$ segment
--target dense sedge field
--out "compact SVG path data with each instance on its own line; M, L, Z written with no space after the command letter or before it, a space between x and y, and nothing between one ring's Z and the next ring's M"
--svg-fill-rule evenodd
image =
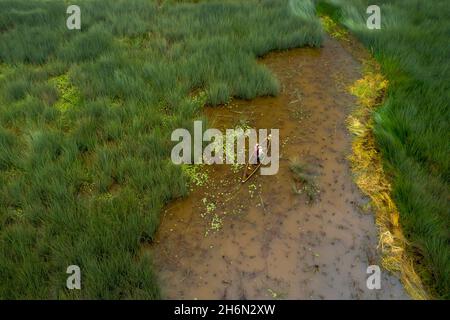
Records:
M365 8L375 1L357 0L328 0L320 2L319 9L330 14L355 34L363 43L369 47L381 65L390 83L387 98L383 105L375 114L375 135L393 184L393 195L400 212L400 222L406 237L410 241L412 253L416 261L416 269L435 297L450 299L450 213L449 209L450 151L450 132L449 128L450 114L450 45L449 41L450 27L450 4L445 0L426 1L416 0L380 0L375 2L381 7L382 30L372 31L366 28Z
M81 8L82 31L70 31L66 29L67 5L64 1L1 0L0 8L0 298L159 298L160 293L152 271L149 257L139 252L140 245L151 240L158 226L160 209L169 201L187 193L187 178L181 169L170 162L170 135L173 129L190 126L205 103L216 104L227 102L231 96L248 99L263 95L276 95L279 83L266 68L256 63L256 58L272 50L306 46L318 46L321 42L322 30L310 2L292 3L278 0L212 1L194 4L167 1L123 0L76 1ZM66 268L74 263L82 269L82 290L66 290Z

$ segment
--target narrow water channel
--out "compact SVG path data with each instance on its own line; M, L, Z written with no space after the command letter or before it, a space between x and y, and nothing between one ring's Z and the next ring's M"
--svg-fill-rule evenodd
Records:
M212 128L232 128L243 122L254 128L280 128L280 169L277 175L271 176L256 175L245 184L240 184L241 172L235 173L229 165L209 166L206 170L209 178L206 185L195 188L187 198L173 202L163 213L160 228L151 249L164 298L174 299L402 299L407 297L398 279L382 270L381 290L370 290L366 287L367 265L380 264L377 249L377 234L373 213L364 209L367 201L353 183L347 157L350 152L351 137L344 122L356 102L345 88L361 76L361 64L354 51L334 39L327 38L320 49L305 48L268 54L261 62L275 74L281 85L281 93L276 97L264 97L249 101L234 101L228 106L205 109ZM314 176L317 189L312 199L297 190L289 166L295 160L306 165Z

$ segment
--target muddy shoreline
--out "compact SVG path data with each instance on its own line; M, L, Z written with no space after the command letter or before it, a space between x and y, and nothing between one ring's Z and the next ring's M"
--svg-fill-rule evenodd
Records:
M173 202L164 212L154 244L145 250L151 251L164 298L172 299L407 299L399 280L382 269L381 290L370 290L366 288L367 266L374 264L381 265L377 248L377 233L373 214L365 209L367 201L353 182L347 158L351 151L351 137L344 122L355 104L355 99L345 89L361 76L360 56L365 54L358 46L344 45L333 39L327 38L322 49L303 48L268 54L262 61L277 77L281 85L281 93L276 97L263 97L248 101L235 100L228 106L207 108L205 112L213 128L233 128L238 122L245 122L253 128L280 128L280 170L276 176L254 176L245 186L239 183L240 175L225 165L210 166L205 169L209 177L206 185L195 188L187 198ZM296 159L313 167L319 192L313 202L304 195L293 192L293 175L288 166Z

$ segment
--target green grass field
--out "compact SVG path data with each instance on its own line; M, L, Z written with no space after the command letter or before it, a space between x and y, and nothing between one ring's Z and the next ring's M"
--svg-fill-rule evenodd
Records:
M322 30L311 3L274 0L210 1L195 4L177 1L123 0L76 1L81 8L81 31L66 29L66 9L69 4L64 1L0 0L0 298L4 299L159 298L160 293L152 271L150 257L139 252L141 244L150 242L158 226L160 212L167 201L187 194L186 179L180 168L170 163L170 135L174 128L190 127L205 103L214 105L226 102L232 97L248 99L265 95L276 95L279 89L277 80L266 68L258 64L256 59L272 50L321 45ZM82 290L66 290L66 268L74 263L82 269Z
M390 175L393 186L393 195L400 212L400 222L406 237L410 242L411 254L415 257L416 268L424 282L436 298L450 299L450 213L449 209L450 153L450 132L449 128L450 114L450 71L449 67L450 55L450 4L444 0L429 1L413 0L380 0L376 1L356 0L328 0L319 2L319 11L328 13L352 32L368 47L379 62L390 83L386 100L381 108L374 114L376 124L374 130L378 145L385 160L385 167ZM381 8L381 30L370 30L366 28L366 18L365 9L372 4L378 4Z

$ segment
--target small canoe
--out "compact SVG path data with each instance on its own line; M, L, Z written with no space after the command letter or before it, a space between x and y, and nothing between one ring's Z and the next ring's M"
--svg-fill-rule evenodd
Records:
M244 183L248 181L258 170L260 168L262 164L261 162L257 164L252 164L256 157L256 152L253 152L253 153L249 160L246 162L244 172L242 179L242 183ZM266 155L270 152L271 148L271 141L272 140L268 139L267 148L264 153Z

